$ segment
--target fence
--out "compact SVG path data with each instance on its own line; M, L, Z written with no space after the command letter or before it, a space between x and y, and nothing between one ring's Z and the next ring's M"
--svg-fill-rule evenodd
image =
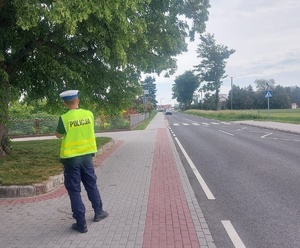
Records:
M48 118L42 117L44 118L26 119L18 119L14 118L10 119L9 126L9 135L12 136L41 135L53 134L56 129L58 122L58 117L46 117ZM149 113L145 113L141 114L137 114L131 115L127 117L117 117L107 116L95 117L95 131L97 132L113 130L128 130L137 125L149 117Z
M137 125L148 118L149 118L150 114L149 112L147 112L140 114L136 114L130 115L130 128L131 128Z
M12 136L32 135L43 134L53 134L56 129L58 121L58 118L54 117L53 118L49 117L51 118L45 118L25 119L10 119L9 124L9 135Z

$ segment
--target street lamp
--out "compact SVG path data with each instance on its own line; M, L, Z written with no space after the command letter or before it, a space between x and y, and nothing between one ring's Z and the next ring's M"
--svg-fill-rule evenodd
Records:
M231 111L233 108L232 104L234 103L232 103L233 99L232 101L233 95L233 88L232 90L233 82L233 77L231 77Z
M163 111L164 107L163 109L162 100L165 98L161 98L160 101L160 106L159 110L160 112Z

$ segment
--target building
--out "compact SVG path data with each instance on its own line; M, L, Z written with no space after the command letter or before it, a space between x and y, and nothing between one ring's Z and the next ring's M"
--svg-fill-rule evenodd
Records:
M167 109L171 109L172 107L172 105L170 104L166 104L164 105L157 105L157 110L161 112L163 112L167 110Z

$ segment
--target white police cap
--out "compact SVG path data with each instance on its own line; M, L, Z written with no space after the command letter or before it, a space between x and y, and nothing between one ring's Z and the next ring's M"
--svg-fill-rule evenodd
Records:
M78 97L78 92L80 91L76 90L69 90L65 91L61 93L60 92L60 96L64 101L67 100L73 99Z

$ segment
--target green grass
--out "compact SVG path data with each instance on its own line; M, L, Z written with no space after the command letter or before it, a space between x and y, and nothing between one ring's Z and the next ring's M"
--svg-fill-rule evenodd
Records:
M192 109L185 111L185 113L212 119L227 121L249 120L270 121L300 124L300 109L281 109L261 110L224 110L214 111L198 110Z
M152 111L150 114L149 118L148 118L144 121L139 124L132 129L134 130L144 130L152 120L154 118L158 111Z
M59 156L61 140L56 139L54 140L23 141L21 142L12 142L12 151L10 155L0 159L0 185L29 185L35 183L39 183L46 180L51 176L58 175L63 171L63 167L59 160ZM111 141L112 139L108 137L97 137L96 140L98 148Z

